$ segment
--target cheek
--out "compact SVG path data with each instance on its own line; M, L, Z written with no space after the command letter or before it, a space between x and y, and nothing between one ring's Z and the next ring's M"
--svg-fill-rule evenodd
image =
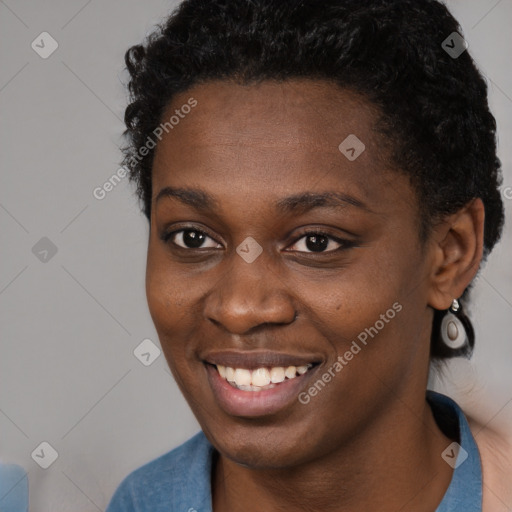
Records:
M161 250L150 245L148 252L146 275L146 294L149 310L162 344L162 348L166 349L170 339L182 328L184 319L186 322L186 310L190 311L189 303L191 290L187 283L186 276L181 275L173 268L172 264Z
M198 344L189 341L203 339L198 333L202 326L204 297L213 284L204 274L194 274L193 268L173 263L166 252L159 247L157 242L151 242L148 252L146 275L146 293L149 310L158 335L165 356L174 374L176 362L180 362L178 370L183 375L190 373L190 367L197 363L194 351Z
M395 366L400 367L413 357L418 347L418 327L421 323L423 288L417 285L421 271L418 256L411 251L397 251L398 244L391 244L386 248L382 246L361 248L351 264L337 273L321 279L299 281L296 290L305 311L306 321L311 321L324 339L328 341L333 358L343 355L353 347L354 340L362 349L353 359L365 363L359 370L369 365L379 372L385 373ZM405 347L404 340L411 341ZM360 367L358 363L350 366Z
M148 249L146 271L146 294L151 315L157 325L162 327L169 326L180 321L181 311L186 309L196 288L190 286L190 272L186 272L186 267L181 267L172 261L161 242L152 233Z
M186 279L178 276L173 272L169 263L165 258L154 253L150 250L148 254L146 277L146 294L150 313L158 335L161 346L169 367L175 379L183 394L190 398L191 387L195 381L193 372L187 362L191 355L187 349L189 345L181 340L188 340L192 335L192 330L189 326L192 309L190 301L190 287L186 287Z
M307 309L306 314L317 321L320 331L331 327L336 333L351 336L378 319L380 314L385 313L403 293L405 280L396 265L386 265L381 258L374 266L368 259L362 259L335 274L321 278L296 280L295 291L300 301Z

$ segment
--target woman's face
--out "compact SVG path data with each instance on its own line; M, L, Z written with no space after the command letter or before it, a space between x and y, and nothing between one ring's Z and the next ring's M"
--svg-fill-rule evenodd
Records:
M153 197L147 268L147 294L150 311L169 365L183 393L210 441L227 457L251 467L290 467L317 458L371 430L379 419L393 409L395 421L412 421L427 381L431 316L427 303L431 261L428 244L420 245L417 199L406 176L390 169L380 136L373 130L376 118L368 103L354 94L322 81L294 80L279 84L271 82L248 86L219 82L199 85L175 97L162 119L166 121L179 110L179 118L157 144L152 177ZM238 389L221 376L215 365L233 368L237 384L259 387ZM192 109L181 108L191 97L198 102ZM276 382L261 390L271 376Z

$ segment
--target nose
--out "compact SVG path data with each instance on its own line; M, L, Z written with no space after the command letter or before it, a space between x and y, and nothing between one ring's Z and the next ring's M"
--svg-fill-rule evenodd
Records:
M280 325L292 323L296 316L296 309L293 303L293 298L289 291L289 286L275 268L271 268L271 263L264 253L250 264L245 261L235 252L229 261L226 273L218 280L205 301L205 315L214 323L232 334L242 335L251 332L261 326L267 324Z

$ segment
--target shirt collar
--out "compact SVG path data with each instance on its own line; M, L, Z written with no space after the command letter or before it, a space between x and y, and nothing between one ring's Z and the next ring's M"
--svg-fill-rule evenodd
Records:
M427 394L427 399L439 424L441 421L456 422L458 441L451 444L445 449L441 455L454 469L450 484L436 512L450 512L456 510L464 510L464 512L482 512L482 475L480 454L466 418L462 410L453 400L446 396L429 390Z

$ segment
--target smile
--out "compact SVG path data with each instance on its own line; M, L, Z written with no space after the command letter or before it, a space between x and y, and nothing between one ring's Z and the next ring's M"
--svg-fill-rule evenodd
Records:
M274 388L277 385L287 380L293 379L306 373L313 366L312 362L306 365L281 367L283 366L279 366L268 368L262 367L252 370L244 368L238 368L228 367L221 365L215 365L220 377L227 381L230 385L239 390L246 391L256 392Z

